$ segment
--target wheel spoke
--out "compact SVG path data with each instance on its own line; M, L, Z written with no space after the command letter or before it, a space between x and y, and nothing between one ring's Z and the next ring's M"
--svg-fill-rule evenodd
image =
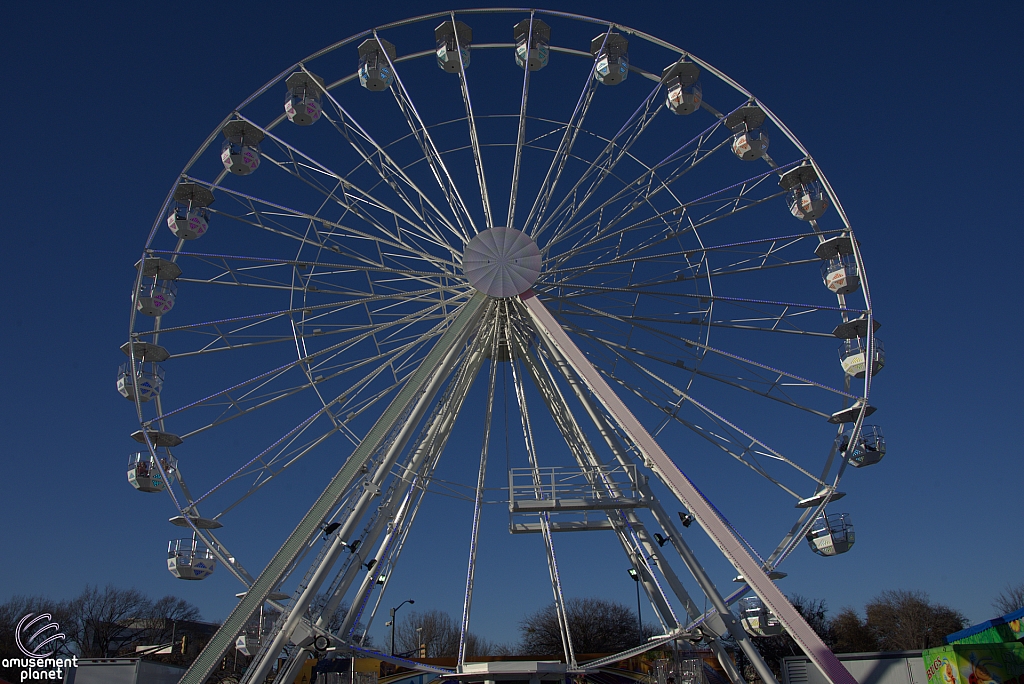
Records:
M467 243L470 238L470 231L475 234L478 230L431 136L428 128L423 121L401 79L400 73L385 50L381 53L388 61L393 71L396 87L390 89L416 140L419 145L440 189L444 195L458 224L459 236Z

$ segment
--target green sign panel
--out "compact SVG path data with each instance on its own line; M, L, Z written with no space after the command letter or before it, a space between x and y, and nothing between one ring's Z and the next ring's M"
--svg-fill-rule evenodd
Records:
M959 644L927 649L922 653L929 684L1024 684L1024 644L1015 643Z

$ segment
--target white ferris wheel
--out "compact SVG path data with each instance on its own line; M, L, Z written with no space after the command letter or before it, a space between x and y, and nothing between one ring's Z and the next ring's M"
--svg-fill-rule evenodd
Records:
M880 428L867 424L871 378L885 364L858 242L835 193L810 154L766 105L714 67L668 42L615 23L542 10L482 9L424 15L355 34L286 69L238 106L192 155L160 210L140 257L119 389L138 409L140 450L129 458L128 479L140 491L169 493L181 533L168 547L167 568L182 580L229 572L242 584L239 604L182 681L203 682L255 612L271 603L282 615L258 640L258 653L243 681L259 682L289 643L288 672L296 672L309 653L326 646L358 653L425 498L456 491L472 512L445 531L465 536L461 646L453 678L463 671L479 553L500 553L500 542L480 538L482 510L499 495L513 533L534 535L550 577L568 673L596 665L578 661L567 625L557 547L607 534L616 539L665 632L636 651L685 638L718 650L730 635L768 683L772 676L746 636L787 630L832 681L852 681L774 585L790 553L842 554L855 543L850 516L835 510L846 468L872 465L886 453ZM686 538L700 527L731 566L730 577L710 577ZM292 533L267 540L257 521L270 516L299 521ZM324 617L344 602L352 608L334 632L310 606L319 595ZM232 551L256 539L268 552L257 564Z

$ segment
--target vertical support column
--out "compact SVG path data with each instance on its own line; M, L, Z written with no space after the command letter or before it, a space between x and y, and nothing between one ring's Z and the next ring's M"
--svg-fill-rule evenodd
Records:
M568 621L553 544L553 540L550 528L550 519L547 511L539 514L541 532L544 542L556 608L567 666L571 669L576 669L575 654ZM514 356L510 361L517 400L520 409L528 458L533 471L534 486L538 491L538 499L541 484L535 447L525 399L525 394L522 382L516 373ZM510 325L507 330L507 338L511 348L513 331Z
M687 508L722 553L751 586L757 595L779 619L801 649L829 681L835 684L856 684L856 681L789 602L756 560L752 558L714 508L660 447L566 333L531 290L520 296L538 332L554 345L630 440L642 453L654 472ZM723 615L730 610L716 590L709 598L720 605L713 606Z
M493 323L489 330L491 339L487 342L491 352L491 357L488 382L488 393L486 398L484 428L474 505L463 611L460 626L460 635L456 666L456 670L461 673L464 669L474 588L479 534L479 526L482 512L493 411L498 365L498 334L497 329L498 313L497 306L494 310Z

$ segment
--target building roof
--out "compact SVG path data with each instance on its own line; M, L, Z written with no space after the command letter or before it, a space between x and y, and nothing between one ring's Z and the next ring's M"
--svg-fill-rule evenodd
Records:
M1000 617L969 627L965 629L946 636L946 644L953 644L964 640L990 629L1016 621L1024 619L1024 607Z

